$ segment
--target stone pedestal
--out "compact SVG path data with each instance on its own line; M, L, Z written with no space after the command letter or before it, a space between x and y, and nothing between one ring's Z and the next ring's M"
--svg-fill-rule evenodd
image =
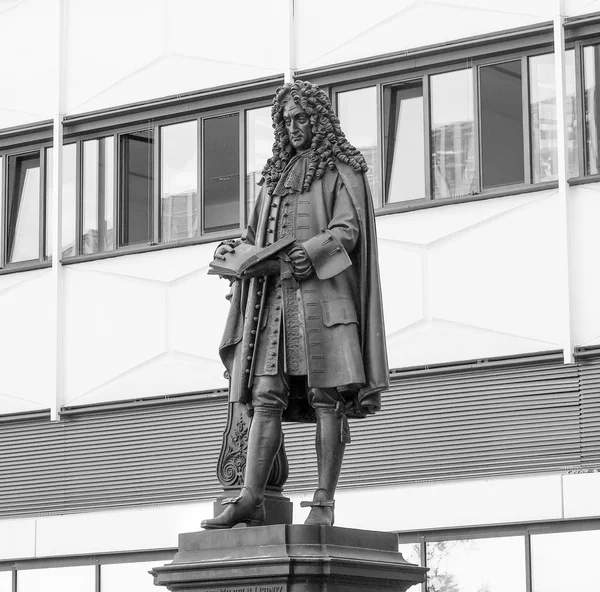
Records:
M210 592L366 592L386 591L403 592L413 585L424 581L427 569L406 562L397 550L397 538L396 534L323 526L285 525L267 526L180 534L179 549L172 563L152 570L155 586L165 586L169 591Z

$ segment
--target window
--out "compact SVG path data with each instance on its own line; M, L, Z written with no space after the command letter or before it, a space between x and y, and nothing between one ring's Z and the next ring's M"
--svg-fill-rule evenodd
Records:
M203 138L204 218L204 232L211 232L239 228L240 224L240 194L239 113L233 113L203 120Z
M86 254L107 252L115 248L114 219L114 137L106 137L83 142L82 197L82 253Z
M154 585L152 576L148 573L151 569L164 563L164 561L157 560L152 562L134 563L108 564L101 566L101 592L119 592L126 590L129 592L152 592L157 589Z
M415 72L418 61L405 63L405 74L393 76L393 72L399 65L389 66L390 73L374 85L372 70L358 71L368 85L360 88L355 76L348 90L342 85L334 87L338 116L348 139L363 152L371 170L369 174L376 205L414 207L415 203L466 198L472 196L495 196L506 190L512 193L527 192L531 185L557 181L558 175L557 123L554 54L541 50L528 50L524 47L522 55L513 50L504 58L495 51L488 56L463 58L448 66L432 63L431 71ZM565 51L568 178L578 177L584 172L582 131L586 134L586 174L600 174L597 140L600 117L596 115L595 83L599 46L576 46ZM577 104L583 93L576 91L585 84L585 130L580 131L583 108ZM580 76L577 65L580 61L586 67ZM380 190L378 180L380 171L382 181Z
M384 124L385 176L385 193L388 197L388 203L425 198L427 194L426 181L426 172L427 162L423 135L424 121L423 81L418 81L384 88L384 108L385 120Z
M510 537L485 538L427 542L426 547L427 566L430 570L427 575L427 592L440 592L458 589L462 592L526 592L525 548L523 537Z
M554 67L554 54L546 54L529 58L530 88L530 117L532 164L532 178L534 183L558 179L558 157L557 140L556 95ZM578 134L576 114L576 107L575 52L571 50L565 54L567 86L566 90L567 100L565 106L568 122L567 138L568 152L568 177L578 176L577 150Z
M376 204L381 205L377 201L380 194L378 164L379 154L377 124L377 88L373 86L366 88L339 93L337 99L338 116L343 130L349 142L363 153L369 169L367 176Z
M586 158L585 166L586 174L600 174L600 156L598 150L598 139L600 127L600 94L597 90L597 81L600 81L600 45L589 46L584 48L584 72L583 89L585 117Z
M0 592L12 592L12 571L0 571Z
M43 590L46 592L95 592L94 566L74 566L72 567L61 567L41 569L19 570L17 581L17 592L39 592Z
M268 158L272 155L273 133L270 107L264 107L259 109L248 110L246 114L246 217L252 212L259 190L258 183L261 179L261 172Z
M568 532L543 534L531 536L532 574L532 592L562 592L566 590L581 590L592 589L596 586L591 583L591 569L571 569L574 564L582 566L593 566L597 557L597 551L600 547L600 530L583 532Z
M75 236L76 204L76 144L68 144L63 147L62 186L62 257L74 255L76 251ZM53 193L53 149L48 147L45 151L46 155L45 193L46 197L46 217L45 250L46 259L50 257L52 252L52 215Z
M197 120L173 125L161 127L161 189L160 193L161 213L161 230L160 234L161 242L168 242L193 238L200 235L200 210L198 184L198 161Z
M598 520L583 522L578 521L549 524L511 525L496 527L461 530L451 533L447 531L411 533L400 533L398 548L407 562L428 567L426 592L557 592L592 589L589 569L574 570L573 565L592 566L600 544ZM578 530L592 527L596 530Z
M152 222L153 195L154 191L153 182L153 146L154 138L152 130L141 130L120 135L121 165L121 187L119 208L120 218L120 235L119 246L142 244L150 244L153 232Z
M512 61L480 67L480 100L482 183L484 189L525 182L524 160L522 85L521 61Z
M8 157L8 193L6 257L7 263L13 263L40 259L40 241L41 215L40 154L38 152L30 154Z
M434 198L459 197L476 192L473 89L473 70L470 68L431 76L431 174Z

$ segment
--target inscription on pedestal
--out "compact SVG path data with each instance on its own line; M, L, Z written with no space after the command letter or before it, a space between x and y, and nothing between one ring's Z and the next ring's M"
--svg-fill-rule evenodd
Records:
M287 584L279 585L263 585L248 586L238 587L223 587L207 589L205 592L287 592Z

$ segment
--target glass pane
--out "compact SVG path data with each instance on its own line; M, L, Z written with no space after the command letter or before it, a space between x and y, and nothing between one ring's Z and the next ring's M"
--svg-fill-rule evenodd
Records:
M204 132L204 228L207 232L238 228L240 224L239 199L239 171L240 167L239 132L239 114L235 113L203 120Z
M4 192L4 176L3 159L4 158L0 157L0 267L2 264L2 257L1 259L2 246L4 243L4 212L2 196Z
M7 262L11 263L39 259L40 237L40 160L39 153L27 155L9 157L8 215L7 226Z
M558 176L557 128L555 73L554 66L554 53L529 58L530 82L530 116L531 138L532 177L534 183L556 180ZM575 57L573 49L565 52L566 78L566 91L567 97L565 106L568 124L567 135L568 167L567 176L572 177L578 175L577 151L577 136L578 132L576 116L575 75Z
M94 592L95 587L94 566L78 566L71 567L25 570L19 570L17 580L17 592Z
M172 559L166 559L150 562L101 565L101 588L102 592L121 592L126 590L128 592L156 592L157 588L153 585L153 577L147 572L151 569L162 565Z
M474 129L473 98L473 72L471 68L457 71L431 76L431 115L432 171L433 193L434 198L453 198L472 194L476 192Z
M12 572L8 571L2 571L0 574L0 592L12 592Z
M83 253L97 253L115 249L114 231L114 137L107 137L83 142L83 222L82 237Z
M122 135L120 140L122 169L121 173L120 220L121 228L120 245L146 244L151 242L152 232L151 226L152 220L151 214L153 202L153 130L145 130Z
M521 60L480 67L480 99L482 184L483 188L488 188L517 183L523 183L525 179L523 133L523 109Z
M421 565L420 547L420 543L409 543L405 544L399 544L398 550L403 556L403 557L407 562L419 565Z
M427 578L427 592L526 592L525 545L523 537L499 538L447 541L427 543L427 565L430 569Z
M260 180L262 170L268 158L272 156L272 147L274 139L271 116L271 107L266 107L247 111L246 128L246 135L247 139L246 150L247 157L246 166L246 212L248 217L252 211L260 189L257 184Z
M184 123L161 127L161 242L168 242L191 238L200 235L199 218L199 194L197 186L198 137L197 120Z
M62 237L63 257L77 255L75 243L76 221L76 144L63 145L62 198ZM46 189L46 228L45 251L46 257L51 257L52 241L52 215L53 193L53 148L47 148L46 153L45 185Z
M585 93L584 97L586 130L586 169L587 174L596 174L600 173L600 158L598 150L598 139L600 127L600 93L597 92L597 81L600 81L600 46L589 46L584 48L584 83Z
M377 162L379 158L377 115L377 97L376 86L340 93L337 96L337 106L341 127L346 137L351 144L361 151L368 165L367 179L370 185L376 207L381 207L380 191Z
M583 568L583 566L590 567L595 564L600 546L600 530L582 532L558 533L531 536L531 543L533 592L562 592L574 590L592 590L597 589L597 584L593 584L589 568ZM582 566L582 569L574 569L574 566Z
M385 89L384 93L385 133L385 153L386 189L387 203L426 198L425 182L426 168L424 153L423 83L419 82Z

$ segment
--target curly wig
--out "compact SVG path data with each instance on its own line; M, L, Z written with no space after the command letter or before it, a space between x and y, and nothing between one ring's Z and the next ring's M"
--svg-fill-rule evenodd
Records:
M326 167L333 170L335 159L347 164L356 170L365 172L369 169L361 152L349 143L341 129L339 120L333 111L330 99L323 90L307 81L296 80L292 83L288 83L278 88L275 95L271 112L275 138L273 146L273 156L267 160L262 172L269 194L271 194L288 162L295 155L295 150L291 144L283 120L284 105L291 99L303 109L309 118L313 135L311 146L313 152L303 186L304 191L309 189L314 178L320 179L324 175Z

